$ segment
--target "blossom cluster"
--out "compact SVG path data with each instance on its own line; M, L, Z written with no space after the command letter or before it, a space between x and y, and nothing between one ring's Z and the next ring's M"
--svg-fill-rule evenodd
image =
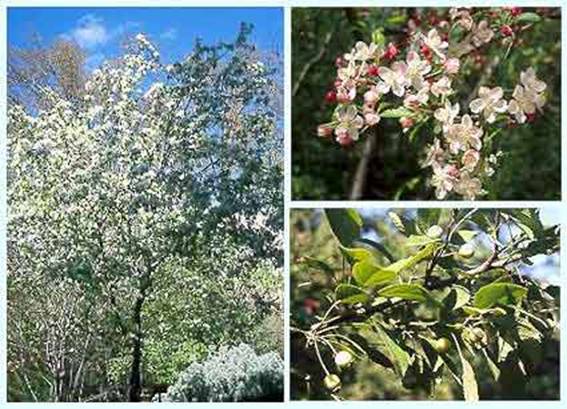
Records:
M357 141L362 133L378 124L383 118L398 118L403 133L410 131L415 132L428 122L433 141L427 148L422 167L431 168L432 174L430 181L438 199L443 199L452 193L470 200L484 194L483 181L493 174L501 152L491 152L488 142L504 127L533 121L537 112L541 112L546 100L546 83L537 78L534 67L526 67L521 73L518 83L510 94L501 86L483 83L463 102L457 94L458 86L464 77L463 65L496 40L510 47L514 44L516 33L513 28L522 14L518 8L498 9L488 12L465 8L452 8L446 15L427 28L410 18L404 46L378 41L367 43L360 41L347 53L337 59L337 77L333 89L325 95L328 102L337 104L332 121L318 126L317 134L321 137L333 137L340 145L347 146Z

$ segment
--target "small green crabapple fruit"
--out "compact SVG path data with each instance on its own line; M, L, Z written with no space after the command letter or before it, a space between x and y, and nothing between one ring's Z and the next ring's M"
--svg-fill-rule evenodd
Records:
M342 368L349 366L353 361L353 357L351 353L347 351L340 351L335 355L334 359L337 366L337 367Z
M447 338L443 337L436 340L432 343L433 348L440 354L444 354L448 352L451 346L451 342Z
M335 374L327 374L329 375L325 376L324 381L323 381L326 388L331 391L335 391L341 388L341 380L339 376Z
M430 238L435 239L440 238L443 233L443 230L441 226L437 225L432 225L427 231L426 235Z
M466 259L470 258L474 255L475 251L475 246L470 243L465 243L459 248L458 253L459 256Z

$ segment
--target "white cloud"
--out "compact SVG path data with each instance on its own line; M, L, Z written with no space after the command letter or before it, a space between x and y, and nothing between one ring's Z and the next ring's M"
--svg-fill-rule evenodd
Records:
M88 14L79 19L76 26L67 36L76 41L78 45L84 48L91 49L104 44L109 40L111 36L103 22L102 19L91 14Z
M177 30L174 28L169 28L160 34L160 38L166 40L175 40L177 37Z

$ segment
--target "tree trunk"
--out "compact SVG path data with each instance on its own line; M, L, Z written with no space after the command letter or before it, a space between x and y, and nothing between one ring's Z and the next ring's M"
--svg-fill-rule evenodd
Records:
M142 309L145 298L144 292L141 292L136 301L134 308L133 314L134 332L132 340L132 361L128 392L128 398L130 402L140 402L141 398L142 385L141 378L142 346Z

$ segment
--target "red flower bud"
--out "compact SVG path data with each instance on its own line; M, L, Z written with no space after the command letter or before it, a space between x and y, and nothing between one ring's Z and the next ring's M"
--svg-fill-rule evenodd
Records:
M535 121L536 117L536 113L528 113L526 114L527 120L527 122L531 123Z
M367 74L374 77L379 75L379 67L375 65L370 65L367 70Z
M399 52L399 51L396 46L392 43L389 43L386 50L383 55L383 57L390 60L396 57Z
M514 33L512 28L508 25L504 25L500 27L500 32L503 36L508 37L512 36Z
M305 298L303 304L304 309L308 315L313 315L318 309L320 305L319 301L312 298Z
M515 17L521 14L522 12L522 8L518 7L511 7L509 11L511 15Z
M325 99L327 103L335 103L337 99L337 96L336 92L331 90L332 91L328 91L325 95Z
M426 59L430 59L432 55L431 51L426 45L422 45L420 49L420 50L422 54Z

